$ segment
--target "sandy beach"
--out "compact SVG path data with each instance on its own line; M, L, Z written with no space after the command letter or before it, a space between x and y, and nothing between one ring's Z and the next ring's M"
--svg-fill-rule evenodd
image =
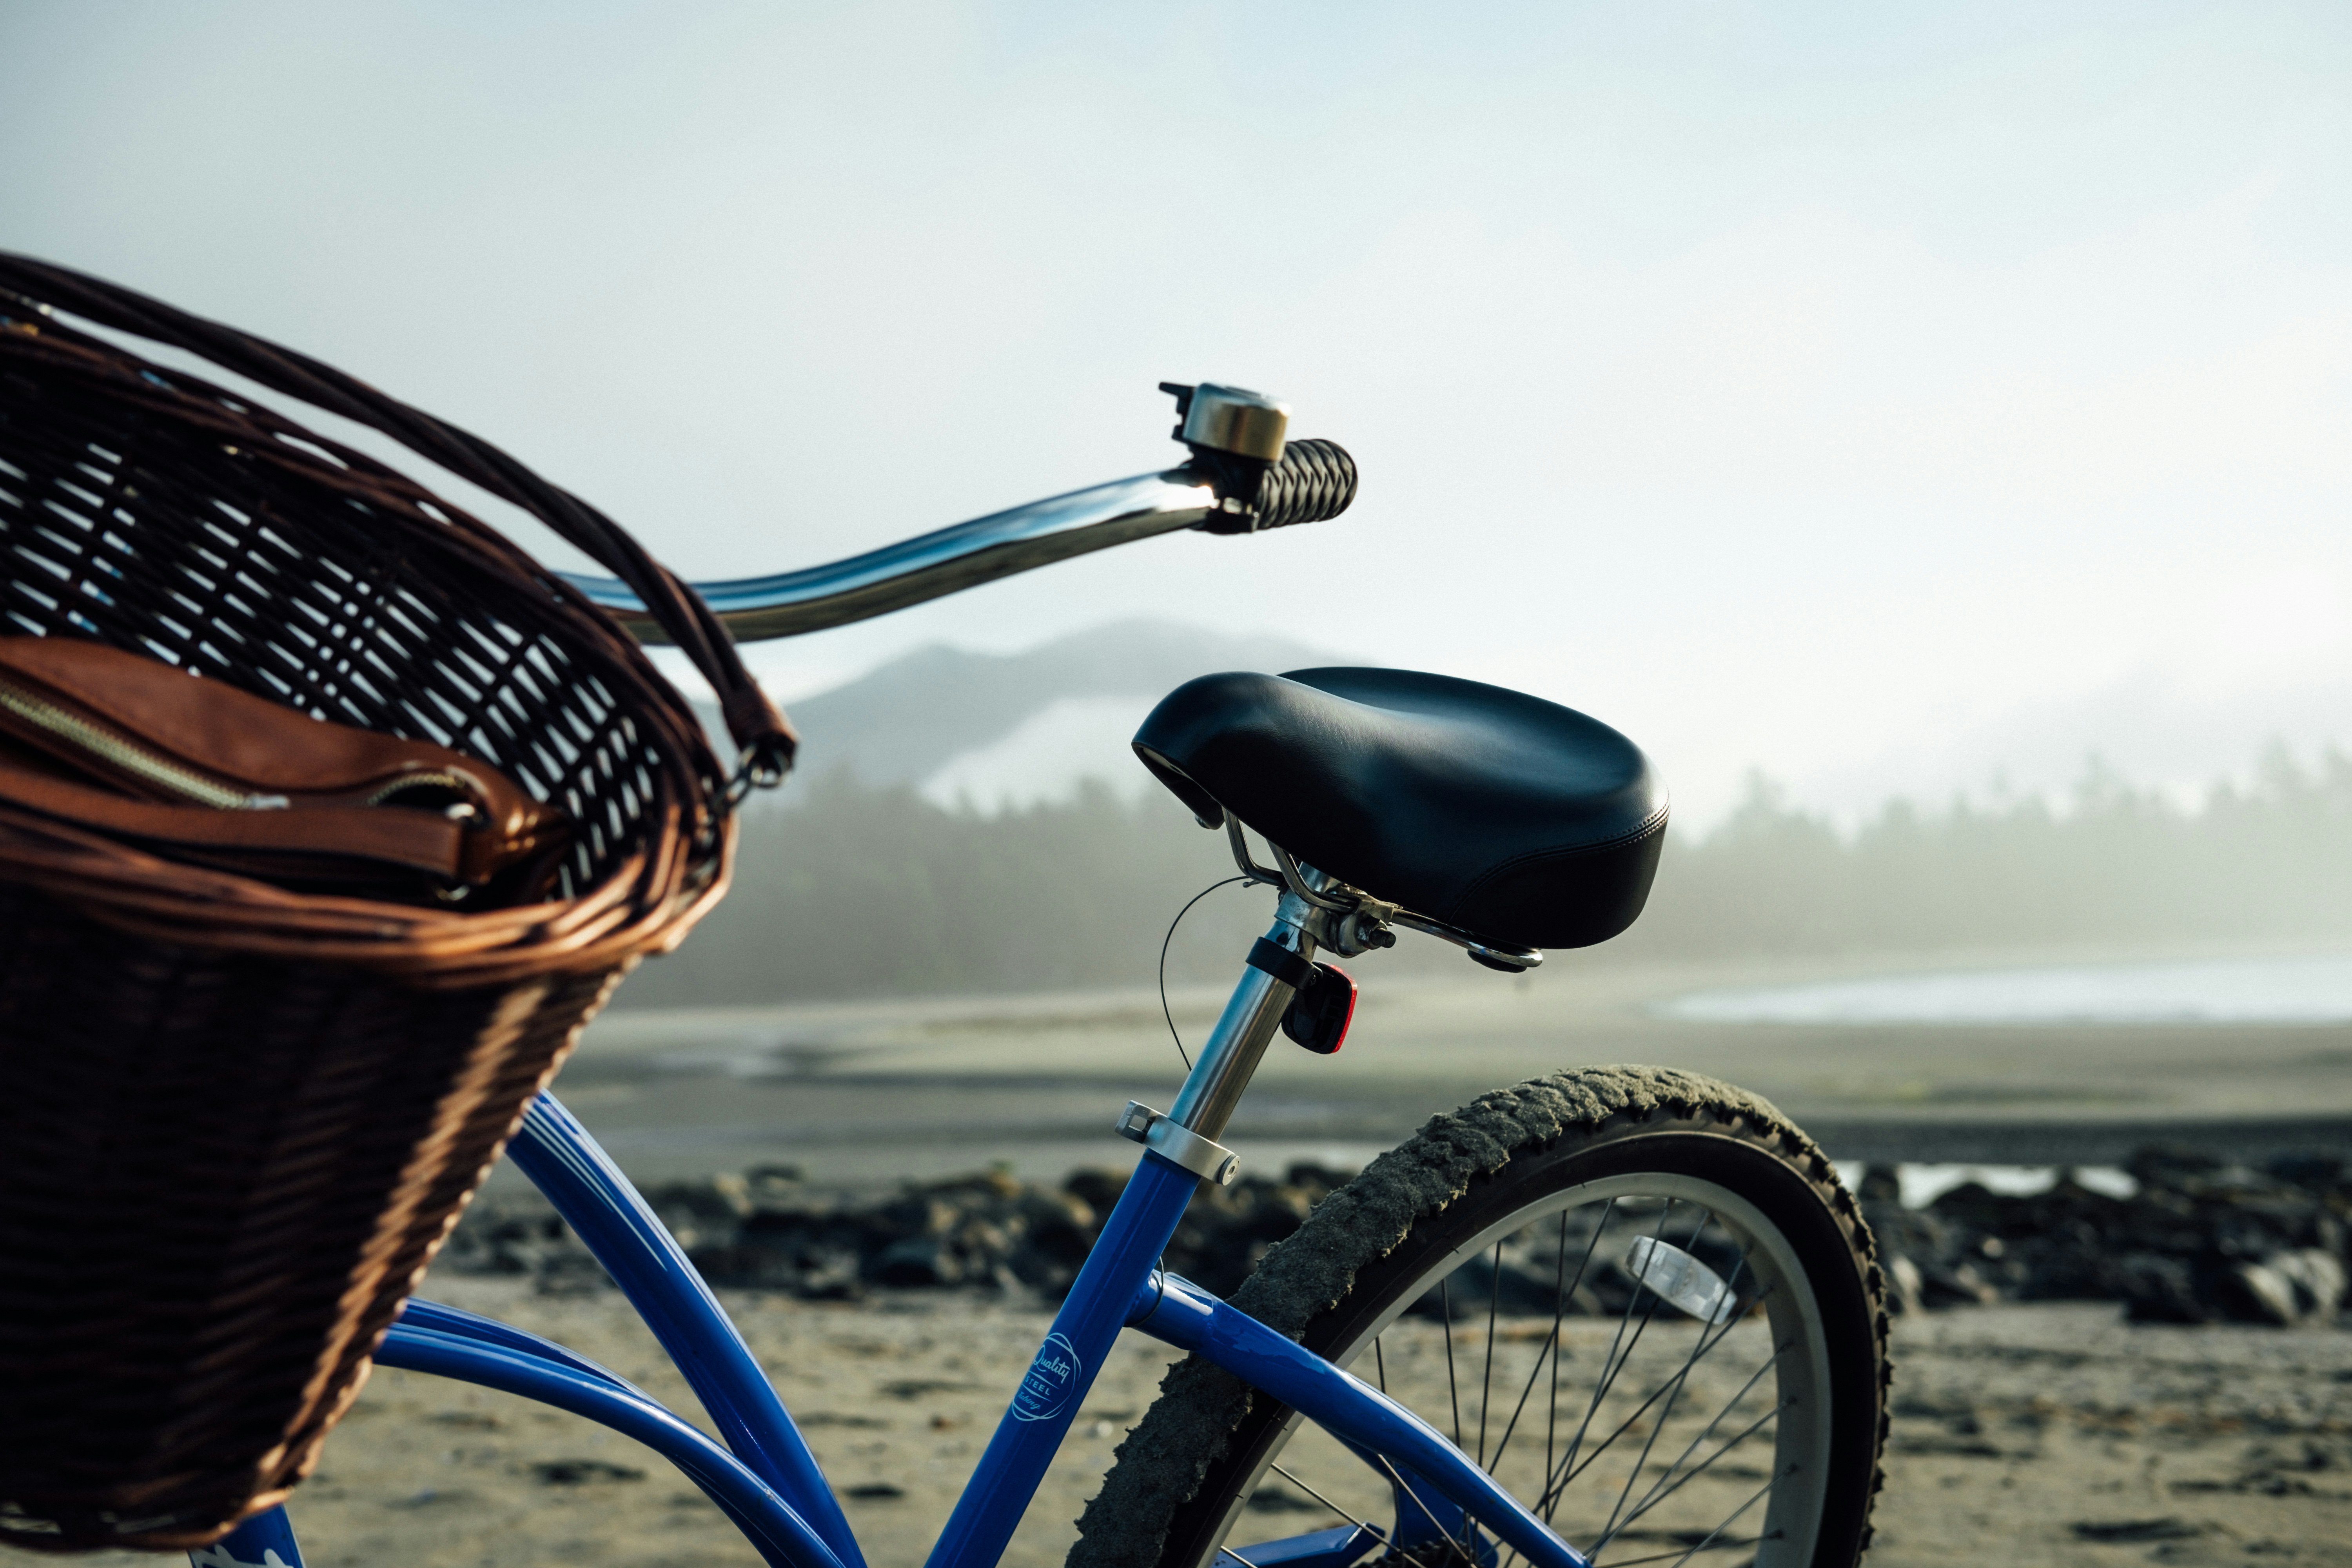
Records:
M1354 1165L1476 1091L1581 1061L1646 1060L1689 1064L1772 1095L1847 1160L2111 1160L2152 1134L2253 1159L2263 1147L2342 1148L2352 1122L2352 1056L2343 1026L1972 1027L1723 1025L1667 1016L1662 999L1748 978L1733 967L1576 971L1529 981L1369 985L1357 1037L1336 1060L1276 1052L1232 1135L1253 1170L1303 1157ZM2112 1302L1970 1307L1897 1320L1894 1422L1873 1564L2207 1563L2352 1563L2352 1334L2334 1329L2128 1326ZM1129 1159L1108 1124L1123 1099L1171 1093L1179 1070L1154 997L1096 994L830 1004L744 1012L616 1013L599 1022L557 1089L641 1183L791 1161L815 1181L873 1188L997 1162L1034 1179ZM521 1400L417 1375L380 1371L292 1506L311 1563L458 1568L755 1563L755 1555L688 1482L628 1440ZM882 1291L854 1303L732 1290L724 1299L823 1460L877 1568L921 1564L1049 1318L1041 1304L954 1291ZM1109 1361L1004 1561L1020 1568L1053 1568L1126 1430L1149 1405L1171 1352L1130 1333ZM692 1415L691 1395L616 1293L536 1294L530 1280L440 1269L422 1294L507 1319L573 1346ZM1175 997L1177 1023L1198 1037L1218 999L1205 992ZM1318 1527L1305 1510L1269 1518L1257 1538ZM502 1168L492 1191L520 1191L520 1177Z
M1895 1568L2000 1559L2020 1564L2352 1563L2352 1335L2336 1330L2126 1327L2113 1306L2089 1303L1966 1310L1899 1321L1894 1429L1871 1563ZM510 1397L404 1373L379 1371L292 1509L315 1568L400 1562L424 1568L629 1568L758 1562L713 1509L667 1465L622 1437ZM1042 1309L928 1291L846 1305L731 1293L726 1302L820 1455L877 1568L919 1565L1048 1320ZM1053 1568L1074 1536L1074 1521L1128 1427L1148 1405L1171 1352L1129 1333L1106 1368L1004 1561L1020 1568ZM429 1293L562 1339L685 1410L692 1407L683 1384L614 1293L550 1298L511 1280L441 1279ZM1318 1527L1303 1511L1283 1514L1263 1535Z

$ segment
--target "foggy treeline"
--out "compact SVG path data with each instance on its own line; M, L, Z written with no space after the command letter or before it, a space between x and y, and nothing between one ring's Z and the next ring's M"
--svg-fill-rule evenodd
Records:
M1670 844L1648 911L1621 944L1656 956L1995 947L2075 942L2321 935L2352 931L2352 760L2331 751L2311 770L2274 750L2250 788L2218 785L2189 809L2093 763L2062 812L2036 796L1990 808L1961 802L1934 813L1894 801L1851 834L1789 805L1769 784L1755 780L1741 808L1700 841Z
M1645 959L2028 946L2069 942L2330 935L2352 931L2352 760L2331 752L2312 768L2273 752L2250 787L2218 786L2189 808L2094 765L2061 810L2037 798L1928 810L1895 801L1851 832L1790 805L1761 779L1732 816L1704 836L1670 841L1648 911L1612 951ZM1097 784L1069 802L988 815L939 808L905 787L865 787L845 773L818 781L798 805L747 814L734 892L675 955L646 964L621 993L621 1005L708 1005L903 993L1148 986L1169 920L1190 896L1233 869L1222 836L1200 830L1173 801L1155 793L1131 804ZM1269 913L1270 892L1229 889L1209 895L1186 921L1169 953L1171 983L1223 981ZM1465 963L1454 950L1406 934L1395 951L1360 961L1390 971L1449 971Z

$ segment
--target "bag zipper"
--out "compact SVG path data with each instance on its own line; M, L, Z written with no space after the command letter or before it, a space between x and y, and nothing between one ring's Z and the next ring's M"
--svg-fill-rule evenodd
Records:
M481 817L480 808L472 802L478 795L478 785L471 780L453 772L420 772L402 774L376 790L360 804L368 806L382 805L400 794L421 787L445 789L467 798L443 808L442 815L449 819L471 826Z
M362 804L370 806L379 805L399 794L415 788L426 787L446 789L470 797L475 792L472 782L450 772L420 772L404 773L365 797Z
M268 810L289 808L291 801L284 795L241 792L140 747L68 710L5 681L0 681L0 710L79 748L120 771L194 803L226 810Z

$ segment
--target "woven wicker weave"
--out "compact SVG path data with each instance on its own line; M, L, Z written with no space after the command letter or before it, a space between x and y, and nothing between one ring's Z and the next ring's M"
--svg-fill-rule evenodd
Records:
M0 633L89 637L159 658L325 719L443 743L496 765L583 825L555 902L466 912L314 896L177 864L22 813L0 814L0 1542L58 1549L200 1545L285 1495L361 1386L373 1347L537 1091L628 966L675 943L724 890L733 843L724 771L690 710L612 621L494 532L394 471L193 375L161 368L49 310L190 351L253 382L377 427L463 478L525 507L626 579L712 682L755 772L780 775L792 739L704 607L604 517L487 445L300 356L63 269L0 255Z

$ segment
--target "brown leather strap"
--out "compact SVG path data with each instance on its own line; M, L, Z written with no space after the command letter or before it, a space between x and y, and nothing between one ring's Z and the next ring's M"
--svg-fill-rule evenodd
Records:
M22 767L0 756L0 802L24 806L61 821L138 840L234 851L352 858L400 866L456 882L462 868L465 831L456 823L426 812L392 807L314 807L303 810L222 810L138 801Z

